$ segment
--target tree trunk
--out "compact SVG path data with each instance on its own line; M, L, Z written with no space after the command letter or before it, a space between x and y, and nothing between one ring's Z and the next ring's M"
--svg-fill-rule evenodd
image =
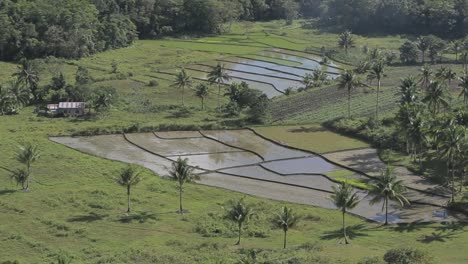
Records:
M236 245L240 245L241 237L242 223L239 222L238 225L238 240L236 244Z
M349 90L348 90L348 119L352 118L351 117L350 110L351 107L350 106L351 95L351 91Z
M424 65L425 61L425 51L422 51L422 62Z
M127 213L130 213L131 210L130 205L131 200L130 199L130 189L131 189L130 185L127 185L127 190L128 206Z
M182 87L182 106L184 106L184 87Z
M378 120L379 116L379 96L381 84L380 78L378 81L377 91L376 102L376 120Z
M449 167L453 167L451 169L451 179L452 187L451 185L452 189L452 196L451 198L452 202L455 202L455 188L454 171L453 165L452 163L454 162L450 162L451 166Z
M202 97L201 101L202 99L202 108L200 109L204 110L204 98Z
M180 214L183 214L182 197L182 193L183 193L182 187L180 184L179 191L179 210Z
M385 214L385 221L384 225L388 225L388 198L386 195L385 200L385 211L386 209Z
M284 238L283 245L283 249L286 249L287 241L287 231L284 231Z
M342 212L342 224L343 232L345 243L345 244L349 244L347 237L345 222L345 215L346 211L344 209Z
M23 187L24 190L29 190L30 176L31 178L30 171L30 166L31 166L28 162L27 167L27 176L28 176L26 180L26 186L25 188Z
M220 109L220 95L221 85L222 84L218 83L218 96L217 100L218 108L218 112Z

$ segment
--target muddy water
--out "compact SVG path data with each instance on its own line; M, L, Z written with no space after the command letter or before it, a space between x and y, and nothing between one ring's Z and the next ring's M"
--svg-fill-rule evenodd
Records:
M336 166L328 162L320 157L310 157L308 158L295 159L287 160L275 161L262 164L265 168L272 170L281 174L300 174L305 173L324 174L338 169Z
M223 62L222 64L228 69L232 70L248 72L259 74L271 75L284 78L289 78L294 79L301 82L302 78L301 77L291 74L279 72L272 69L268 69L254 66L242 64L234 63Z
M197 167L204 170L217 170L223 168L238 166L251 165L256 164L262 161L260 158L253 154L248 152L233 152L229 153L217 153L201 155L183 156L179 156L182 158L187 158L189 161L189 165ZM173 160L177 160L178 157L168 157Z
M271 84L267 83L256 82L256 79L250 80L246 80L242 79L234 78L236 76L231 76L232 78L228 81L226 82L227 84L236 83L246 82L251 88L259 90L265 94L268 98L271 98L282 95L282 93L276 90ZM190 76L204 80L207 80L207 73L199 71L191 70L186 70L189 74Z
M61 137L49 138L53 141L89 154L99 156L107 159L137 164L150 169L160 176L166 175L172 163L168 160L152 154L145 152L129 143L124 139L122 135L107 135L105 136L83 137L74 138L70 137Z
M242 72L238 72L232 71L227 70L226 73L232 78L237 78L241 80L247 80L261 82L273 85L277 89L284 92L288 88L292 88L296 89L302 86L302 83L299 81L289 80L272 77L246 73ZM198 69L202 71L209 71L213 69L207 66L195 65L197 66L191 66L190 69ZM254 88L256 87L251 87Z
M293 55L276 52L268 51L263 51L258 53L256 53L262 56L276 58L291 61L297 62L301 64L301 67L309 69L316 69L321 68L326 71L337 74L339 74L340 71L336 69L331 67L327 67L322 65L315 60L305 58Z
M209 136L218 140L226 143L232 146L238 147L252 151L260 155L266 160L274 160L278 159L291 158L312 156L312 154L305 152L286 148L259 137L249 130L234 130L230 131L202 131L202 134Z
M209 139L203 138L168 139L157 138L153 133L137 133L133 134L126 134L126 136L131 142L152 152L165 156L183 155L200 154L227 152L234 152L239 151L239 149L233 148Z

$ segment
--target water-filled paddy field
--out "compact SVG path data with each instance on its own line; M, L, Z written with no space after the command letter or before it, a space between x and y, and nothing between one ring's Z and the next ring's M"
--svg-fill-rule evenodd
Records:
M172 163L180 157L188 159L190 165L197 168L195 172L201 177L199 183L272 199L287 201L335 209L329 198L337 182L330 175L346 172L346 168L319 155L309 152L289 148L261 137L249 130L222 130L218 131L163 132L84 137L53 137L51 140L85 153L128 163L133 163L146 167L162 177L167 176ZM421 204L417 202L408 209L401 209L392 203L389 210L391 222L434 221L446 220L447 215L446 210L436 204ZM370 200L363 189L356 189L362 201L352 212L363 217L376 221L382 221L384 217L381 204L368 205ZM417 198L425 197L422 192L420 196L417 190L411 190L410 197ZM366 178L357 172L348 171L353 179Z

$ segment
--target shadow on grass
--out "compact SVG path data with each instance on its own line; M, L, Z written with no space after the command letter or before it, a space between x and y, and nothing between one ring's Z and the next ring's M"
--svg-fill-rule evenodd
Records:
M9 194L14 193L17 191L15 190L0 190L0 195L5 195Z
M302 127L288 130L288 132L297 133L307 133L322 132L329 131L326 128L322 127L308 127L300 126Z
M88 223L101 220L108 216L109 215L102 214L98 214L93 212L86 215L76 216L68 219L69 222L86 222Z
M392 229L395 231L403 233L404 232L410 232L419 231L431 224L430 223L424 222L421 221L423 220L418 220L420 221L417 221L409 223L404 223L398 224Z
M434 242L446 242L449 240L456 238L458 234L462 233L460 232L453 231L445 232L441 231L439 232L433 232L429 235L425 235L418 239L419 242L426 243L426 244Z
M123 216L117 220L122 223L134 223L132 222L144 223L150 220L156 221L160 219L158 217L156 214L149 212L137 212L127 215Z
M347 232L348 238L353 239L360 237L365 237L369 235L366 233L370 231L368 227L364 224L356 224L358 225L348 226L347 228ZM343 229L341 228L333 231L329 231L325 232L325 234L321 236L321 239L330 240L335 239L339 239L343 238Z

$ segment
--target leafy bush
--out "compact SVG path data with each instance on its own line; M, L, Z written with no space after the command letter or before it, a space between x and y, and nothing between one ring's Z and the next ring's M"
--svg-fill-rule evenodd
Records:
M151 80L150 82L149 80L148 86L152 87L156 87L160 84L155 80Z
M418 249L408 248L400 248L396 249L391 249L384 254L384 259L386 263L391 264L426 264L433 263L432 257L427 253Z

